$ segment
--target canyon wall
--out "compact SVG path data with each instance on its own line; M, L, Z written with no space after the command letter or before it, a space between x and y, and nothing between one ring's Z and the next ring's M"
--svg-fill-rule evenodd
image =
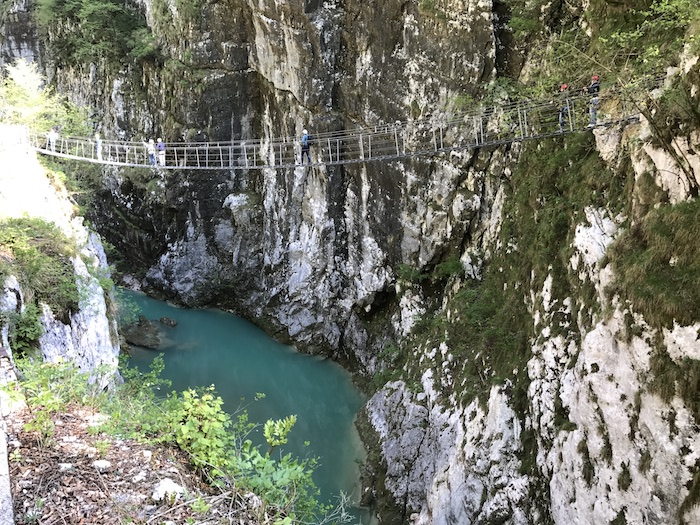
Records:
M84 373L98 372L96 376L107 387L114 379L120 350L115 315L108 306L113 300L101 285L100 278L108 275L109 269L100 238L85 226L82 217L76 215L75 204L56 180L52 182L34 154L24 146L13 144L9 147L0 140L0 163L2 167L0 174L0 219L37 218L56 225L75 246L75 254L69 258L78 287L78 306L64 318L45 303L41 304L40 321L43 327L38 346L45 362L58 362L69 358ZM33 301L33 295L20 282L21 275L4 275L0 290L0 346L13 355L8 318L22 314Z

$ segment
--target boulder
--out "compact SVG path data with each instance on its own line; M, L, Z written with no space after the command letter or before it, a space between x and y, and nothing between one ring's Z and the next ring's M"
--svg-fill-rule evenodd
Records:
M120 329L125 341L131 345L153 349L159 348L161 344L161 336L156 324L145 317L142 314L135 323L127 324Z

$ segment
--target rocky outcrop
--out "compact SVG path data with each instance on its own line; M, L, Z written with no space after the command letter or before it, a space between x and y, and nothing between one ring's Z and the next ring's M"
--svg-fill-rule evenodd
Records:
M125 325L121 327L121 335L128 344L151 349L159 349L161 342L161 338L156 324L141 314L136 322Z
M43 326L43 334L39 339L39 347L46 361L72 360L82 371L90 372L99 368L116 371L118 354L120 350L115 317L108 310L108 304L112 300L102 288L99 279L93 272L107 272L108 266L100 238L85 227L82 218L74 216L74 206L60 187L53 185L33 154L20 148L10 151L0 151L0 164L4 165L0 178L3 190L0 196L0 217L37 217L56 224L74 242L79 252L70 259L75 272L75 279L80 283L78 308L67 321L56 318L47 304L42 305L41 322ZM25 308L25 294L19 281L12 275L2 283L0 312L22 312ZM1 322L2 346L12 352L12 346L8 338L8 325ZM113 380L113 375L101 373L100 379L106 385ZM94 269L92 274L88 269L88 265Z

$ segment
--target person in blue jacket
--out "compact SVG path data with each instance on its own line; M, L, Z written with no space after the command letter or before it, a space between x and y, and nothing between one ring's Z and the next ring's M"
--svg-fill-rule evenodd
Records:
M166 148L165 144L162 139L163 138L158 138L157 144L156 146L158 153L158 162L160 166L165 166L165 161L166 163L165 156L165 152Z
M304 162L304 155L306 155L309 164L311 164L310 153L311 140L307 130L305 128L302 132L301 145L301 164L305 163Z

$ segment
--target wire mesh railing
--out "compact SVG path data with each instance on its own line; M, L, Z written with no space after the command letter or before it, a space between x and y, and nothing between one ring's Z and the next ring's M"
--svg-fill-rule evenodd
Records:
M617 117L591 121L591 97L586 94L565 94L545 100L522 100L491 107L477 107L459 114L437 114L425 119L404 121L374 126L313 134L310 165L335 165L399 159L549 137L562 133L569 133L637 118L639 111L633 103L633 91L606 90L597 100L595 110L615 99ZM300 140L292 137L214 142L167 142L161 162L158 154L149 154L149 144L144 142L101 140L50 135L46 133L30 133L31 144L42 154L112 165L167 169L200 170L241 170L294 167L302 164ZM637 86L636 90L649 88L648 83Z

